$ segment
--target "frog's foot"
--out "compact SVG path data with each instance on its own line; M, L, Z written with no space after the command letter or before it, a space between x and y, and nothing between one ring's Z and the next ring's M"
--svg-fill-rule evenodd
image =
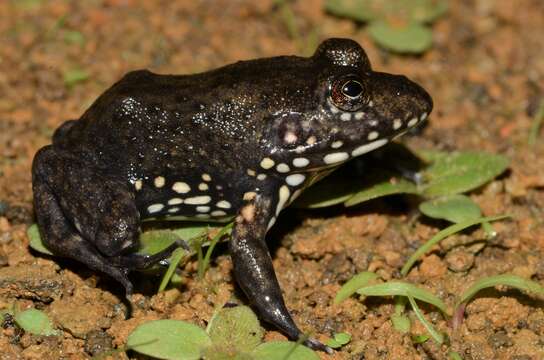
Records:
M235 224L229 246L235 277L239 285L262 318L278 328L293 340L298 340L304 337L286 308L265 241L265 237L268 225L272 216L270 209L274 208L272 199L258 195L252 200L245 203L236 219ZM307 339L303 343L310 348L331 353L332 349L314 339Z
M142 270L148 268L153 265L159 263L167 265L168 264L167 260L171 255L174 250L180 247L184 248L186 250L190 250L190 248L186 241L182 240L178 240L166 248L155 254L151 255L132 253L129 254L116 256L109 258L112 263L116 266L132 270Z
M37 220L40 226L44 243L54 254L74 259L85 264L90 268L109 275L123 285L128 296L132 293L133 287L127 276L128 271L140 265L145 265L166 255L165 253L136 261L114 262L111 258L119 257L138 246L139 218L131 193L123 189L122 185L106 178L102 178L76 159L55 149L51 145L41 149L35 156L33 167L34 204Z

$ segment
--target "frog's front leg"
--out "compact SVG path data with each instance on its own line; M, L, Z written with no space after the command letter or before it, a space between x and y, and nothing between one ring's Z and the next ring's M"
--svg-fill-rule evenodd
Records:
M263 319L280 329L292 339L297 340L303 335L294 322L285 305L273 267L270 255L265 241L265 237L269 224L275 215L278 200L274 201L274 196L256 195L252 199L246 202L236 218L231 240L229 244L231 256L233 263L235 277L239 285ZM313 349L332 352L330 348L314 339L307 339L304 344Z

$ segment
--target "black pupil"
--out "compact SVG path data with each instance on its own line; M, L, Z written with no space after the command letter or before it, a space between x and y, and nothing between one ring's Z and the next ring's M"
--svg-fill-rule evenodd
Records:
M359 82L352 80L350 80L345 83L342 88L342 92L347 96L354 98L360 96L363 90L362 86Z

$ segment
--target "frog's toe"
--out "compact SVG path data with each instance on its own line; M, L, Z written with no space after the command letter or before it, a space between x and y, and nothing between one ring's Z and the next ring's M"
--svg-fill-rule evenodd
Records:
M333 349L315 339L310 338L304 341L304 345L312 349L312 350L321 351L325 352L329 354L333 354Z
M114 265L120 267L125 268L130 271L131 270L142 270L148 268L154 264L161 263L169 258L174 250L180 246L186 249L185 247L176 241L172 244L166 248L155 254L151 255L135 253L128 254L111 257L109 259Z

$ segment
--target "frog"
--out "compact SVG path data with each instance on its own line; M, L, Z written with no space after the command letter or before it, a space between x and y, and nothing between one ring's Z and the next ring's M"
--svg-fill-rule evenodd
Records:
M228 246L237 283L262 320L269 323L293 340L302 340L309 348L331 352L330 348L313 338L304 337L285 304L265 239L282 210L295 200L301 192L348 161L381 147L426 120L433 108L432 98L422 87L404 76L374 71L365 50L353 39L331 38L322 42L312 56L280 56L241 61L202 73L183 75L156 74L144 69L129 72L97 98L79 119L66 121L53 134L52 143L41 148L34 157L32 168L33 199L36 218L44 244L53 254L72 259L95 271L108 275L121 284L129 298L134 290L128 274L165 260L179 243L153 255L137 254L142 222L148 220L233 221L232 231Z

